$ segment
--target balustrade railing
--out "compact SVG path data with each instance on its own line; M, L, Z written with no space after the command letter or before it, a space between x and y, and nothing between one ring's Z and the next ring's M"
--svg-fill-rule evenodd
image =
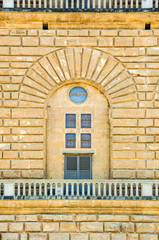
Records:
M18 9L21 11L25 10L38 11L90 11L141 11L145 11L158 10L159 6L159 0L0 0L0 9L3 10L3 9L18 10Z
M123 180L76 180L50 180L46 179L36 180L27 180L0 180L0 199L159 199L159 181L155 181Z

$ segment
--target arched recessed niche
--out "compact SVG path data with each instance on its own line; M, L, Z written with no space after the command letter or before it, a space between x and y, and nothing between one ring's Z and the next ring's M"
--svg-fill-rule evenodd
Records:
M102 92L94 86L81 82L71 83L63 86L59 88L52 94L48 100L47 107L47 138L47 178L60 179L66 178L66 158L69 156L77 158L78 156L91 157L91 167L90 165L91 177L93 179L104 179L109 178L109 122L108 115L109 111L108 102L106 98ZM84 102L80 103L72 102L69 96L70 90L75 87L83 88L87 93L87 98ZM82 114L91 116L91 127L86 128L82 127L81 120L82 122L81 116ZM75 147L66 147L66 134L75 134ZM76 123L72 125L72 128L66 128L66 114L74 114ZM87 145L90 147L82 147L81 142L81 138L82 134L88 134L91 138L91 145Z

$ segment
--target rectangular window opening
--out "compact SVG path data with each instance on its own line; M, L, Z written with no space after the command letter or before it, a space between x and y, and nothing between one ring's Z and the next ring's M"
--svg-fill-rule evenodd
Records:
M91 128L91 114L81 114L81 128Z
M43 24L42 28L43 26L43 30L48 30L48 23L43 23Z
M76 114L66 114L66 118L65 125L66 123L66 128L76 128Z
M145 23L145 30L150 30L151 28L151 23Z
M76 148L76 134L72 133L67 133L66 136L66 148Z
M86 133L82 133L84 134L81 134L81 148L91 148L91 134Z

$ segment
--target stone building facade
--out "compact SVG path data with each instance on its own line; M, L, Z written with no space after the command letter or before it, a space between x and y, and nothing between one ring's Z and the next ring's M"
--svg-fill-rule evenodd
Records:
M65 169L64 161L66 155L92 155L92 179L126 179L155 180L159 179L159 113L158 108L159 46L158 13L68 13L12 12L0 11L0 79L1 95L0 126L0 179L7 179L55 179L64 179ZM100 240L158 240L159 232L158 201L137 200L62 200L0 200L0 235L2 240ZM82 104L72 103L69 98L69 90L75 87L81 87L87 90L88 96L86 101ZM65 126L65 118L67 113L76 114L78 128L69 131ZM92 124L91 129L84 130L80 128L80 122L81 114L87 114L91 114ZM78 135L75 148L71 149L66 148L65 137L69 132ZM80 144L80 135L84 133L91 134L91 148L81 149ZM145 31L145 24L151 23L151 29ZM48 25L48 29L43 29L44 25Z

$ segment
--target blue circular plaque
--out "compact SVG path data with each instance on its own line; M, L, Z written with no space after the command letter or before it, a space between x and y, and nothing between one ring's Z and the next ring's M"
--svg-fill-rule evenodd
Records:
M82 87L75 87L71 89L69 93L69 96L72 102L77 103L82 103L86 100L88 95L86 90Z

